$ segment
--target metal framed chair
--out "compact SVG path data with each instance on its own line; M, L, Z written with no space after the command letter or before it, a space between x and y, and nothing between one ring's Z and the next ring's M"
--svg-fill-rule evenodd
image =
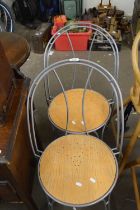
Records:
M100 62L99 58L106 55L101 54L98 58L98 60L96 61L94 59L95 52L92 51L94 44L102 42L104 39L104 42L109 45L108 46L112 52L112 54L109 53L109 56L113 54L112 58L109 62L113 61L113 64L111 68L111 74L116 78L114 79L118 80L119 72L119 55L118 48L115 41L111 35L104 29L97 25L84 21L75 23L66 26L57 31L52 37L48 43L44 54L44 68L50 65L52 63L51 62L50 58L54 57L51 52L53 49L55 42L61 41L62 42L64 36L65 36L65 40L70 50L70 54L65 52L66 56L66 60L69 56L69 58L73 57L74 58L80 58L90 60L94 60L94 62ZM74 42L73 38L69 35L72 29L75 30L79 29L81 30L83 29L90 30L92 34L93 32L93 36L90 43L88 52L87 53L80 51L80 53L77 51L75 49L76 42ZM49 78L48 80L45 84L45 88L48 89L49 95L49 100L51 100L51 92L49 88ZM75 77L75 73L73 75L73 84L74 86ZM104 64L105 63L101 63L99 64L103 66L107 68ZM76 71L75 67L73 67L73 69L74 73ZM63 55L63 59L65 59L64 54ZM57 61L59 60L55 60L55 62ZM59 59L62 60L62 58ZM79 54L82 53L81 55Z
M114 58L114 65L112 73L115 78L118 79L119 63L119 58L118 49L114 40L110 34L99 26L89 23L83 22L79 22L65 27L61 29L52 37L47 46L45 51L44 58L44 65L45 67L50 65L50 53L55 42L65 34L69 44L72 53L73 59L77 59L73 44L69 34L70 29L85 28L95 32L89 49L88 56L88 60L92 59L91 58L92 47L96 40L96 37L101 36L107 40L110 45L113 52ZM89 101L91 101L90 98L98 103L97 108L93 109L94 110L93 117L89 113L89 116L86 114L89 123L88 126L88 132L92 132L104 127L109 118L110 114L110 103L114 104L113 99L113 95L109 100L109 102L97 92L93 94L93 92L89 90L88 92L87 101L88 105L88 109L91 109ZM50 103L49 114L50 120L54 126L61 130L65 131L66 118L65 114L61 111L65 109L65 103L62 99L63 95L62 93L55 97L52 95L52 91L50 83L50 79L48 75L44 80L44 86L46 94L46 99L49 105ZM72 107L70 113L71 125L72 126L68 125L69 129L68 129L70 133L77 133L84 132L83 127L84 122L81 118L81 114L79 117L79 112L74 113L76 109L79 109L77 105L81 103L81 98L83 89L79 89L75 90L76 82L77 66L73 64L72 67L73 75L71 83L71 88L67 92L70 104L68 105ZM98 116L98 110L103 110L104 108L104 113L101 118L97 120L93 128L93 123L91 119L95 119L95 115ZM57 110L59 109L58 103L59 105L61 100L61 110ZM92 85L90 80L89 86L92 91ZM79 121L80 121L81 125L79 128L79 122L77 125L76 121ZM64 118L60 120L60 116L64 116ZM80 99L75 103L76 99ZM75 116L76 113L76 120L74 120ZM87 71L87 75L88 73L89 71Z
M118 165L116 156L120 156L122 151L124 127L123 108L121 92L117 83L113 76L104 68L93 62L81 59L68 59L53 64L42 71L35 79L31 85L27 101L27 116L29 133L32 149L35 157L40 158L38 170L39 179L42 187L47 196L50 209L52 209L52 200L75 209L78 207L86 207L97 203L103 201L106 209L109 209L110 195L117 181L118 175ZM36 130L36 110L34 109L35 99L38 99L40 105L40 99L38 98L42 93L42 86L44 79L47 76L52 74L55 76L61 88L66 106L65 110L67 118L66 123L65 135L55 140L47 147L45 151L40 150L38 143L38 138ZM96 137L89 135L87 127L86 113L86 103L85 103L88 91L88 84L91 77L95 72L103 77L103 78L109 85L109 87L114 94L114 99L116 110L116 137L113 146L108 147L107 144ZM84 86L84 90L82 93L82 114L83 126L85 129L84 135L74 134L76 135L71 134L67 135L69 132L68 121L69 123L69 101L67 91L65 91L63 84L60 78L60 72L63 67L66 73L68 66L74 65L81 69L83 66L90 67L82 69L85 72L89 71L87 79ZM42 115L45 115L44 110ZM39 89L41 92L38 92Z
M80 21L82 22L78 22L71 24L67 25L59 30L52 36L47 45L45 50L44 57L44 68L50 65L51 63L50 59L52 55L51 56L51 52L56 41L61 40L64 35L66 35L65 39L67 39L67 45L69 45L69 48L71 52L69 58L73 57L76 58L78 57L81 58L85 59L90 60L92 59L92 55L95 54L92 50L92 48L95 43L99 43L104 40L105 43L109 45L110 49L113 53L114 63L113 61L113 66L111 72L116 79L118 79L119 71L119 55L118 48L114 39L113 38L106 30L99 26L85 21ZM70 30L75 30L79 29L81 30L83 29L90 30L93 35L91 38L91 44L90 42L87 58L84 51L84 57L79 54L77 56L77 50L75 50L75 44L77 43L73 43L72 37L68 34L72 31Z
M53 94L51 102L49 104L47 99L50 97L50 92L45 90L44 92L46 97L46 100L48 104L48 116L51 123L56 130L63 135L66 132L75 134L78 133L95 133L99 138L99 133L95 132L100 129L101 139L103 139L104 132L109 119L113 108L114 110L114 93L111 92L109 88L108 83L103 82L102 84L104 85L103 89L108 88L108 95L109 96L105 97L103 92L100 92L100 88L95 92L95 85L91 86L91 79L102 81L101 75L96 75L96 72L89 76L90 69L88 65L82 65L83 70L79 70L79 65L77 65L76 61L79 61L79 58L73 58L69 60L71 61L71 65L63 65L60 72L61 76L60 77L53 72L54 75L50 74L44 77L45 81L49 80L50 89ZM73 66L76 67L76 71L74 72L75 82L75 86L73 86L73 82L71 82L73 79ZM85 114L83 117L83 110L82 108L84 102L85 111L84 109ZM87 84L86 91L86 95L84 90L85 88L85 84ZM80 73L82 78L79 82L79 75ZM82 99L83 94L85 94L85 100ZM84 68L89 68L86 70L84 72ZM65 72L65 66L67 69ZM84 126L86 121L86 127ZM101 70L103 68L100 66Z
M124 106L126 106L126 111L124 112L128 114L125 115L125 123L127 123L128 118L133 107L135 110L135 112L137 116L137 120L136 125L133 129L133 132L131 136L130 137L129 143L127 145L124 151L124 153L120 166L120 175L127 169L131 169L131 171L133 182L134 189L136 202L137 206L137 209L140 210L140 196L138 186L138 182L136 174L136 168L137 170L140 166L140 160L139 156L130 161L129 158L133 153L133 150L139 138L140 132L140 120L139 116L140 112L140 72L138 60L138 55L140 39L140 31L135 37L132 49L132 61L134 76L134 84L131 89L129 97L124 101Z

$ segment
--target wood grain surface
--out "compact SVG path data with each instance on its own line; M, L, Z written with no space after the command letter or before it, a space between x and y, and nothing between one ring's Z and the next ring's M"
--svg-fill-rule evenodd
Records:
M140 36L140 32L138 32L134 40L132 48L132 62L134 77L134 82L133 86L130 91L130 97L133 104L137 112L140 113L140 71L138 57L139 59L139 50Z
M26 39L25 39L21 36L15 33L3 32L1 32L0 35L0 40L3 46L6 56L7 57L10 64L15 66L19 68L22 64L26 61L30 54L30 47Z
M19 104L22 94L24 94L26 90L24 89L23 88L23 81L19 80L16 80L16 84L17 86L16 90L13 95L13 102L11 106L11 110L10 108L8 115L7 116L7 122L3 125L5 126L0 127L0 137L1 135L0 144L0 152L1 150L0 159L1 157L1 156L5 156L7 151L7 148L10 142L11 141L12 141L11 135L12 135L11 133L15 123L16 119L16 115Z
M82 135L68 135L59 138L53 142L47 147L42 156L40 160L39 168L40 176L40 180L45 190L58 201L60 201L66 204L75 205L81 205L88 204L94 202L99 199L107 193L110 189L116 177L116 164L114 156L111 150L105 143L98 139L92 136Z
M97 92L91 90L87 90L85 95L84 102L84 113L85 117L86 131L85 128L82 113L82 103L83 93L84 89L74 89L66 91L65 92L67 97L68 103L68 112L69 110L68 119L68 126L67 130L71 132L81 132L94 130L104 125L104 124L107 120L109 116L109 104L107 100L104 96ZM67 111L65 98L63 93L61 93L54 98L50 105L49 110L49 117L55 126L63 130L67 129L66 128L67 116Z
M15 77L7 58L5 54L4 49L0 40L0 117L1 119L2 115L7 114L4 112L7 112L7 109L9 106L11 100L10 96L12 95L10 93L14 91L12 91L13 87L13 81ZM0 125L2 121L0 118Z

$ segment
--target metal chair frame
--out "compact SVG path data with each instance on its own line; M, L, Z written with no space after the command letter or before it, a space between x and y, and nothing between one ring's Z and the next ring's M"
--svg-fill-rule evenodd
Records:
M71 207L74 209L72 210L77 210L77 208L84 207L86 207L91 206L103 201L105 209L106 210L110 210L110 199L111 193L115 186L117 182L119 171L119 169L116 156L115 155L114 153L114 157L116 165L116 174L113 185L111 187L109 191L103 196L97 200L93 202L80 205L81 204L76 205L72 205L67 203L64 203L59 200L58 200L50 194L46 190L44 187L40 178L40 174L39 167L38 168L38 175L41 186L47 197L48 202L49 210L53 210L53 206L54 202L56 202L60 204L66 206ZM40 164L40 160L38 165L39 166Z
M95 63L87 60L81 59L76 59L72 58L72 59L63 60L55 63L46 68L38 74L38 75L33 82L30 88L27 100L27 118L28 128L31 146L35 157L40 158L40 157L43 152L38 147L35 128L34 107L34 99L35 93L41 81L43 81L45 77L46 77L52 72L54 73L58 80L65 98L66 106L67 104L67 97L62 83L57 73L57 69L63 66L70 65L83 65L89 67L89 69L86 68L85 71L90 71L88 75L88 78L84 89L83 98L83 103L82 107L83 115L83 119L85 127L86 129L86 125L84 117L84 99L85 95L91 75L95 71L102 75L104 79L108 81L114 93L114 95L116 103L116 110L117 122L116 120L117 125L116 127L117 129L116 144L114 148L112 148L112 151L114 155L114 157L116 161L117 175L114 181L113 185L107 194L103 197L97 201L89 204L89 205L85 204L84 206L82 205L82 207L87 206L92 205L103 200L105 207L106 210L110 209L110 196L113 189L117 181L118 175L118 166L116 156L121 156L123 143L124 124L123 105L122 97L120 89L115 79L114 78L106 69ZM53 202L55 201L64 205L64 203L62 203L54 198L48 194L47 193L44 188L44 190L47 196L49 208L51 210L53 210ZM67 206L71 206L74 210L76 210L77 207L81 207L81 206L76 205L78 206L67 205ZM67 121L68 119L68 106L67 108ZM66 129L65 135L69 134L68 133ZM88 135L88 131L86 134ZM38 174L39 176L39 171Z
M50 52L53 47L55 42L61 35L66 34L71 48L72 56L73 58L77 58L77 57L74 50L73 45L68 32L72 29L85 28L90 29L95 31L91 44L89 49L88 58L86 59L90 60L91 58L91 53L92 47L94 43L96 40L96 36L99 35L100 35L106 39L110 45L113 52L114 58L114 67L113 73L112 73L116 80L118 80L119 70L119 54L117 45L112 36L104 29L99 26L94 24L88 23L85 21L81 22L79 22L72 24L70 24L64 27L59 30L53 35L49 41L45 50L44 57L44 68L45 68L51 64L49 64ZM47 77L45 81L45 87L44 87L49 97L47 98L48 104L52 99L51 92L49 84L49 77ZM76 69L74 66L73 81L72 87L74 87L75 81L75 75ZM91 86L90 82L89 85Z
M7 4L6 4L2 1L0 1L0 13L1 11L4 12L5 20L6 21L5 26L3 24L1 20L0 21L0 31L4 31L13 32L14 26L14 19L11 11Z
M71 58L73 59L69 59L57 62L44 69L35 79L31 86L28 96L27 103L27 117L29 133L32 148L35 156L40 157L41 153L43 152L39 150L37 145L37 141L35 133L34 112L34 98L35 92L39 84L45 77L49 75L49 73L53 72L58 80L64 96L66 104L67 116L67 122L66 126L65 135L69 133L67 129L69 116L68 107L68 103L66 94L62 83L56 71L57 68L68 65L83 65L90 68L90 71L85 85L84 90L82 101L82 115L86 134L90 134L89 133L86 128L85 118L84 113L84 101L85 95L92 73L95 71L102 75L109 83L114 93L115 101L116 101L117 125L116 146L113 150L117 154L116 150L121 151L122 151L124 125L123 106L121 92L117 83L113 76L104 68L97 64L93 62L87 60L81 59L77 59ZM85 71L89 71L89 69L85 69ZM119 112L119 108L120 106L120 110ZM119 154L121 153L120 151Z

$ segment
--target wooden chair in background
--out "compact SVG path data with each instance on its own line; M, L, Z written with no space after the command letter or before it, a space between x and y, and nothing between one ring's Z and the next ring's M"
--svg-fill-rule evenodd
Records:
M140 120L139 116L140 112L140 71L138 63L138 51L140 39L140 31L136 36L133 44L132 51L132 60L134 75L134 84L131 89L130 91L130 95L126 100L124 103L124 106L127 106L132 105L136 111L136 112L138 116L138 120L135 128L128 144L124 152L124 153L120 166L120 175L126 169L130 168L131 170L134 188L136 201L137 205L137 209L140 210L140 196L138 188L138 184L136 174L136 168L139 167L140 167L140 156L134 160L130 162L128 162L128 159L132 153L134 147L140 135Z

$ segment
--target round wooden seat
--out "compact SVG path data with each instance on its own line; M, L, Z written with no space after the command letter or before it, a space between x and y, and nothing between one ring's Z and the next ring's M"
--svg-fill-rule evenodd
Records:
M16 66L17 68L21 67L24 62L26 61L30 54L30 47L27 41L21 36L17 34L13 33L5 32L1 32L0 35L0 41L3 46L6 56L10 64Z
M39 167L39 176L40 182L45 192L56 201L63 204L71 206L86 206L91 205L107 196L112 190L116 182L118 174L118 168L117 164L116 159L111 149L102 141L92 136L84 135L68 135L59 138L51 143L46 149L42 155L40 160Z
M86 130L85 129L82 112L82 101L84 89L70 89L72 90L65 91L67 97L68 103L68 125L67 130L70 132L79 132L92 131L97 129L103 126L107 121L109 117L110 113L110 109L109 104L106 98L102 95L92 90L86 90L86 92L84 100L84 111ZM67 116L67 111L65 98L63 93L57 95L52 101L49 107L48 113L50 120L54 125L55 126L62 130L66 130Z

